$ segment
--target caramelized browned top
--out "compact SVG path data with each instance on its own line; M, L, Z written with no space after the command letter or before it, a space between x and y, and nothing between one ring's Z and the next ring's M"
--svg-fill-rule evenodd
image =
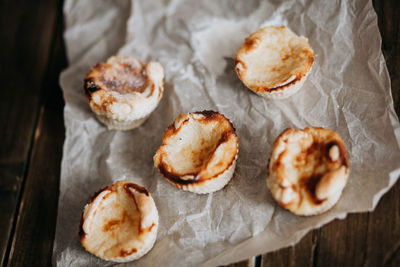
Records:
M110 260L133 260L139 258L147 252L155 242L158 222L158 214L154 203L147 189L134 183L123 181L117 181L115 184L108 186L96 193L85 207L81 220L81 225L80 234L82 246L91 253L103 259Z
M101 193L105 191L116 192L118 188L118 183L123 183L123 187L126 192L132 199L136 206L136 209L139 213L139 209L135 197L130 190L131 187L137 192L149 196L147 189L134 183L124 182L117 182L116 184L104 187L95 193L91 198L88 203L90 206L93 202L99 195ZM128 220L132 221L132 219L129 215L125 209L120 220L110 220L104 223L103 228L103 232L111 231L115 228L124 223ZM82 241L85 238L86 234L83 229L83 225L84 221L83 213L82 211L79 233L79 235ZM139 219L138 228L138 232L142 232L140 220ZM103 199L107 198L108 194L103 197Z
M147 87L148 81L145 69L141 63L137 64L127 61L123 61L119 62L115 62L111 64L107 62L105 63L98 63L93 67L85 78L84 90L89 97L95 91L102 89L113 91L123 94L134 92L138 92L142 93L145 89Z
M309 199L317 205L325 201L327 199L318 199L316 195L316 187L325 173L326 169L330 169L334 166L343 166L348 167L348 160L342 143L340 143L335 140L328 143L322 142L315 142L309 147L298 155L293 162L293 166L298 169L302 168L302 166L307 165L314 164L314 171L311 175L306 175L300 178L300 186L304 187L309 195ZM339 149L339 156L338 160L334 161L329 157L329 150L335 144ZM327 166L325 170L322 168L318 169L319 166Z

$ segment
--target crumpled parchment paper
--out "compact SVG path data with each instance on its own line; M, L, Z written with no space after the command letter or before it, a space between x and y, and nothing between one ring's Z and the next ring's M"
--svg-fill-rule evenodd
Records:
M156 244L148 254L139 260L126 264L130 266L182 266L226 264L294 244L311 229L316 228L336 218L344 218L347 213L373 210L381 196L394 184L400 175L399 122L393 108L389 77L381 50L381 40L377 24L377 18L370 1L259 1L183 1L179 0L163 1L152 0L140 1L79 1L67 0L64 7L66 23L65 38L70 66L62 74L60 80L66 102L65 111L66 138L62 163L59 207L53 261L60 266L77 266L114 265L87 253L81 246L78 236L78 228L83 207L95 191L121 178L147 186L155 200L160 216L160 225ZM303 128L308 126L323 126L337 131L343 138L349 153L351 170L349 181L338 204L331 210L321 215L309 217L296 216L278 206L272 199L265 183L267 164L273 141L287 127ZM165 129L179 113L215 109L230 118L237 130L240 148L238 162L233 179L223 190L207 195L199 195L178 190L165 181L154 167L152 158L161 141ZM83 77L92 66L114 54L130 55L145 61L153 60L161 62L165 69L165 92L159 106L141 127L131 131L110 131L96 120L87 103L83 91ZM233 68L234 55L246 36L265 25L286 25L296 33L307 37L316 54L314 66L304 86L298 93L286 100L266 100L254 94L242 85Z

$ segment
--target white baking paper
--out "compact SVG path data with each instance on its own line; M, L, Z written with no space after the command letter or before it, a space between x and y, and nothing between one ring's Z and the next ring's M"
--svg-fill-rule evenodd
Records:
M62 74L60 81L66 102L65 111L66 136L62 165L58 217L53 259L54 264L61 266L109 266L116 263L105 262L86 252L80 245L78 231L82 209L93 193L119 179L125 179L141 184L150 190L159 211L160 225L156 244L148 254L139 260L125 265L130 266L211 266L231 263L294 244L309 231L337 218L345 218L347 213L373 210L381 196L394 184L400 175L399 122L394 111L389 78L381 48L381 40L377 24L377 18L370 1L252 1L183 1L179 0L163 1L152 0L140 1L79 1L67 0L64 7L66 24L65 35L69 66ZM331 210L318 216L306 217L296 216L278 206L272 199L265 182L267 163L274 139L287 127L304 128L308 126L323 126L339 132L345 142L350 159L351 172L349 181L338 204ZM207 195L199 195L179 190L165 181L154 167L152 158L162 139L164 131L180 113L205 110L219 111L231 119L237 131L240 149L236 170L233 179L223 190ZM96 120L87 103L83 91L83 78L92 66L116 54L130 55L145 61L160 61L165 70L165 93L158 107L142 126L131 131L110 131ZM316 54L314 66L302 89L288 100L266 100L253 93L242 85L233 68L234 55L246 36L265 25L286 25L296 33L307 37Z

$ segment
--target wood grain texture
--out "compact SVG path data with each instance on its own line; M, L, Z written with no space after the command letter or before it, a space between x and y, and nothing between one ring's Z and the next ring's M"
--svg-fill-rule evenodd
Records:
M276 266L285 267L308 266L313 266L318 259L315 257L318 255L316 251L318 250L317 243L319 232L317 231L312 231L307 234L303 238L296 246L292 246L281 250L277 252L265 254L262 258L262 262L263 266Z
M0 1L0 35L1 39L0 60L0 79L2 83L2 95L0 99L0 128L4 129L0 133L0 257L1 264L5 264L7 247L12 233L21 189L28 165L28 158L32 145L32 138L35 128L39 111L39 100L42 83L42 79L46 65L54 30L55 10L53 1Z
M366 234L368 223L368 213L361 214L349 214L345 220L336 220L320 229L319 245L317 266L362 266L367 256L366 254L365 245L367 236Z
M232 267L253 267L253 261L249 260L250 261L243 261L229 265L227 266Z
M262 260L262 266L400 266L400 183L398 183L381 199L374 212L348 215L345 220L336 220L321 228L313 231L307 235L296 246L263 255ZM373 0L373 5L378 16L378 22L382 38L382 49L390 75L395 109L398 116L400 115L400 79L399 75L400 55L399 25L400 1L387 1ZM314 252L314 256L310 256L310 251ZM296 251L304 251L297 254Z
M364 266L400 266L400 217L399 213L400 209L400 185L398 182L380 201L375 211L369 214L368 225L365 248L366 256Z
M63 119L63 101L58 81L59 73L67 66L64 45L62 37L63 28L62 21L62 6L59 2L56 24L51 52L44 80L41 96L39 120L35 131L33 147L24 188L22 195L13 239L8 262L8 266L51 266L51 259L55 230L59 189L60 168L65 129Z
M378 16L378 23L382 39L382 51L384 55L390 76L391 81L394 104L397 115L399 116L400 112L400 69L399 65L400 61L400 20L399 16L400 8L400 2L396 0L384 1L374 0L373 3L374 8Z

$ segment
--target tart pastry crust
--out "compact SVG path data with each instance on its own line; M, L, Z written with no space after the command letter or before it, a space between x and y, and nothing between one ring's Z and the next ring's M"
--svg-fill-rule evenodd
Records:
M249 36L237 52L235 60L235 69L241 81L251 90L261 96L266 98L279 99L286 98L297 92L302 86L313 65L314 59L314 53L308 41L305 37L300 37L284 26L269 26L260 29Z
M158 149L154 157L154 164L160 172L170 183L183 190L201 194L214 192L223 188L232 178L236 164L238 152L238 140L232 123L223 115L217 112L211 111L198 112L183 114L179 115L173 124L165 131L162 144Z
M337 133L329 129L314 127L309 127L303 130L288 129L281 133L274 143L271 157L270 158L267 179L267 185L276 201L285 208L298 215L312 215L324 212L331 208L337 202L341 195L343 189L346 185L349 173L349 164L345 147L341 138Z
M134 183L123 181L119 181L105 188L96 193L84 209L81 220L80 237L82 245L87 251L105 260L117 262L126 262L138 259L147 253L153 246L156 240L159 219L157 209L153 200L147 189Z
M129 130L140 126L157 106L162 96L164 88L164 70L160 63L156 62L152 62L145 64L140 61L130 57L124 56L112 56L104 63L99 63L94 66L86 76L84 82L84 88L90 107L100 121L106 125L109 129L124 130Z

